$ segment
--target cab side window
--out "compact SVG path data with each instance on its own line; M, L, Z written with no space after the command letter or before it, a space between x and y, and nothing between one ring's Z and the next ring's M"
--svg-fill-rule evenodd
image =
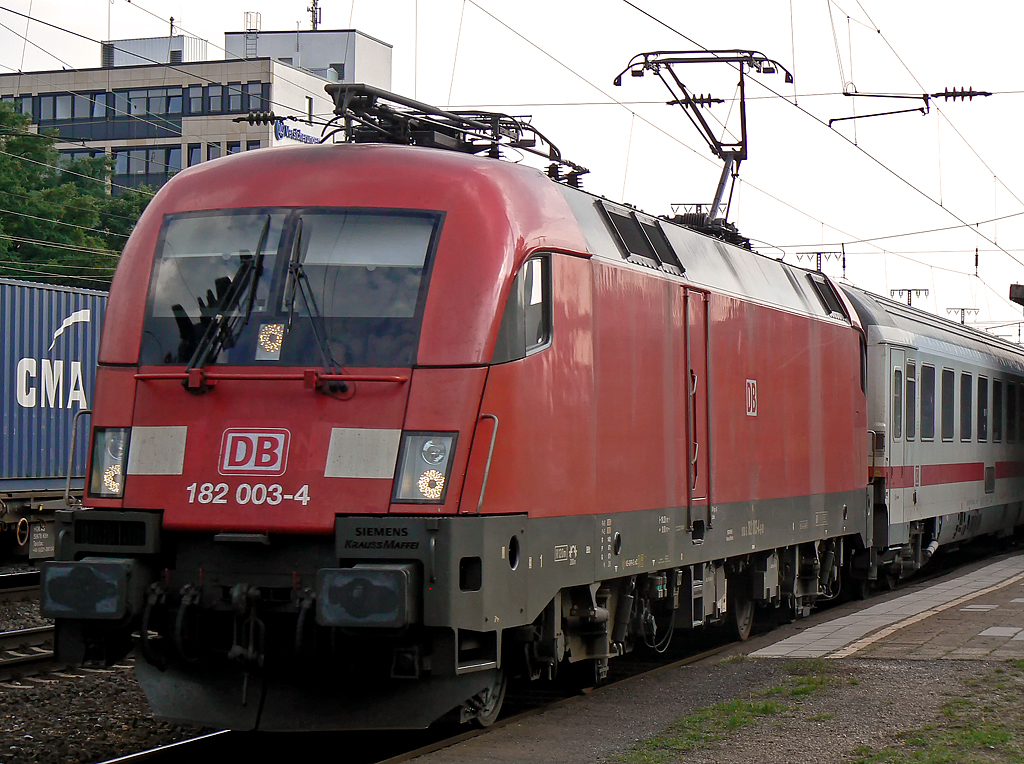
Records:
M552 327L550 257L542 254L527 260L514 280L506 303L495 346L492 363L501 363L521 358L548 345L551 339Z

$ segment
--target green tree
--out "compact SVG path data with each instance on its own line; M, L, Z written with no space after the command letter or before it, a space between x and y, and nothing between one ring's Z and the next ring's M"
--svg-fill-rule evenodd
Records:
M152 193L150 189L113 189L124 193L111 195L112 161L106 156L71 160L59 154L53 136L30 133L28 117L15 111L11 104L0 102L0 276L102 289L108 285L125 242Z

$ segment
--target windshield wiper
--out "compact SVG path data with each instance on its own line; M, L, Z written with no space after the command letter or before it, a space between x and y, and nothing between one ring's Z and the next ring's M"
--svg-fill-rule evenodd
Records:
M241 257L242 261L229 287L218 302L214 314L210 319L185 370L190 371L198 366L205 365L207 359L211 357L216 358L225 347L232 347L238 334L247 323L254 307L258 283L263 269L264 251L268 237L272 217L268 215L261 232L254 255ZM247 296L246 311L239 316L230 317L226 314L233 310Z
M301 296L314 338L318 347L325 373L335 375L340 373L326 337L326 323L317 303L302 263L301 239L303 222L300 217L295 234L295 241L288 264L289 288L287 299L287 317L286 331L290 332L294 316L296 291ZM328 390L344 393L348 391L348 384L342 381L328 383ZM323 335L318 329L318 320L323 330Z

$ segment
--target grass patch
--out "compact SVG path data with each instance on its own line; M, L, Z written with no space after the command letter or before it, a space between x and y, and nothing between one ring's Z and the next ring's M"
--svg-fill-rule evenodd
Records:
M765 717L783 713L788 709L784 704L773 700L736 700L717 704L681 718L661 734L636 746L618 761L630 764L659 764L676 760L678 754L694 750L709 743L722 739L728 734L756 722Z
M789 661L784 666L787 676L783 684L769 688L748 699L725 702L701 709L680 719L660 734L635 746L616 761L626 764L663 764L679 761L682 754L721 740L733 732L747 726L760 723L769 717L775 717L792 712L794 707L787 703L787 699L797 700L824 690L830 685L840 680L841 668L833 661L811 659ZM745 661L748 656L736 655L721 662ZM823 722L833 718L834 714L823 714L813 719Z
M851 764L969 764L1018 763L1024 761L1024 715L1021 710L1024 705L1024 660L1010 660L1004 668L997 668L982 678L968 680L963 683L972 690L967 697L953 697L940 704L941 716L937 723L903 733L899 743L876 751L863 746L851 751Z

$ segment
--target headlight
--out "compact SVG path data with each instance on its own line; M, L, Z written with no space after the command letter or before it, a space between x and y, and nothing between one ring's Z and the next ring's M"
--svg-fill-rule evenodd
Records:
M89 494L98 498L119 498L123 495L125 470L130 436L130 428L95 428L94 433Z
M395 482L393 501L401 503L444 503L449 476L457 433L404 433L401 445Z

